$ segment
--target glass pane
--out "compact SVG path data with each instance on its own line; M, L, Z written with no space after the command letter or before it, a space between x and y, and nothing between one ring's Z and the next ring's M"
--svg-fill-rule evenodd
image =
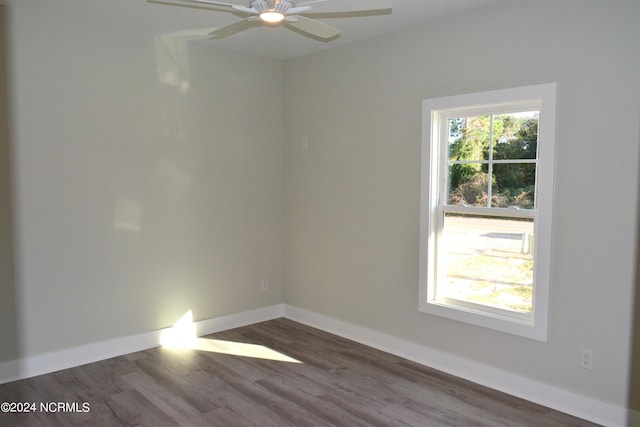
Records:
M475 164L452 164L449 166L448 187L448 205L465 205L472 206L487 207L488 190L489 186L488 175L488 164L473 163Z
M491 133L490 130L490 116L478 116L476 117L461 117L449 119L449 160L454 161L479 161L488 159L489 145Z
M475 215L446 213L443 232L444 244L438 247L444 252L443 264L444 274L441 276L445 283L438 283L438 295L472 303L523 313L530 313L532 309L533 272L534 262L533 256L534 230L533 219L485 217Z
M515 159L537 159L538 130L539 112L523 112L498 115L494 116L493 158L496 160Z
M534 209L535 205L536 187L536 163L503 163L503 164L493 164L492 207L517 207L523 209Z

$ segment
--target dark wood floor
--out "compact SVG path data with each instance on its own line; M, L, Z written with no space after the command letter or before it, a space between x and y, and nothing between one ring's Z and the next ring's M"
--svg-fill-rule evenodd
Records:
M593 426L593 424L472 383L286 319L278 319L211 335L205 338L264 346L302 362L296 363L197 350L156 348L0 386L0 402L36 403L36 412L28 414L0 413L0 426L279 426L464 426L558 426ZM39 402L54 406L52 412L43 411ZM57 409L56 402L67 402L68 406Z

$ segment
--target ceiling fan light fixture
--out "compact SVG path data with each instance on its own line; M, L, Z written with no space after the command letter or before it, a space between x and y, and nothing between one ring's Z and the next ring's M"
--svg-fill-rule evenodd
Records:
M183 6L193 6L198 3L203 9L221 10L245 17L242 21L214 29L209 33L210 39L220 39L225 38L258 25L263 24L276 27L286 21L285 26L289 29L311 38L328 42L334 40L340 36L340 30L318 20L336 14L346 13L346 16L367 16L378 11L382 13L389 13L393 0L332 0L341 4L336 10L327 10L322 7L314 13L315 4L332 1L330 0L249 0L249 8L234 2L246 0L177 0L147 0L148 2L172 5L182 5L179 3L192 3ZM360 9L363 7L369 7L372 9ZM7 0L0 0L1 4ZM349 5L350 1L354 3Z
M285 15L282 13L277 11L271 10L267 10L269 11L261 12L259 16L262 21L269 24L275 24L281 22L285 19Z

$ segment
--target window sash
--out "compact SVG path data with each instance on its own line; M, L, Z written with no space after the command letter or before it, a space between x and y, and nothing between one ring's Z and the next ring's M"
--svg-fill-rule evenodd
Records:
M430 303L440 304L444 306L452 306L467 312L492 316L499 319L506 319L528 325L533 325L535 317L535 296L536 288L535 267L537 246L534 246L534 276L532 286L533 290L532 299L532 312L524 313L469 301L453 298L446 296L447 283L445 279L447 270L445 250L443 244L445 240L444 235L445 217L447 213L496 218L508 218L531 219L534 227L533 236L537 235L537 217L538 213L537 209L494 208L440 204L436 209L436 233L434 250L436 254L434 282L428 297Z
M536 194L538 186L539 146L536 152L536 158L528 159L493 159L494 145L494 118L501 115L514 114L525 110L538 113L538 123L540 119L542 106L540 101L526 101L518 103L514 103L510 105L496 105L455 109L438 112L436 122L437 131L433 135L438 138L436 151L440 157L439 169L440 181L438 203L447 203L444 199L448 198L450 189L448 179L448 173L450 165L471 165L476 164L488 166L488 175L491 180L494 165L503 164L536 164L535 182ZM450 160L448 146L450 120L463 117L465 118L479 116L490 116L489 158L480 160ZM487 203L490 208L494 189L490 181L487 190ZM537 207L537 197L534 197L534 208ZM538 146L540 137L538 132Z

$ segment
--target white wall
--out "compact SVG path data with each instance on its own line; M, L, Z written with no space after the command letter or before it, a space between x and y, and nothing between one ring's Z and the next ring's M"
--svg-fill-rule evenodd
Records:
M283 302L283 123L283 63L224 51L152 34L142 27L139 31L101 17L41 7L35 2L11 8L13 131L18 249L18 286L17 320L21 340L20 357L25 357L170 326L191 308L196 321ZM270 279L270 292L260 292L260 280Z
M624 407L627 391L631 305L634 276L639 120L640 4L634 1L543 0L534 2L510 1L454 18L289 61L286 70L286 203L285 300L288 304L425 345L592 398ZM418 254L421 100L427 98L535 84L558 82L557 174L554 225L549 342L542 343L418 313ZM588 371L577 368L580 347L594 349L594 370ZM310 148L303 150L299 140L307 136Z

